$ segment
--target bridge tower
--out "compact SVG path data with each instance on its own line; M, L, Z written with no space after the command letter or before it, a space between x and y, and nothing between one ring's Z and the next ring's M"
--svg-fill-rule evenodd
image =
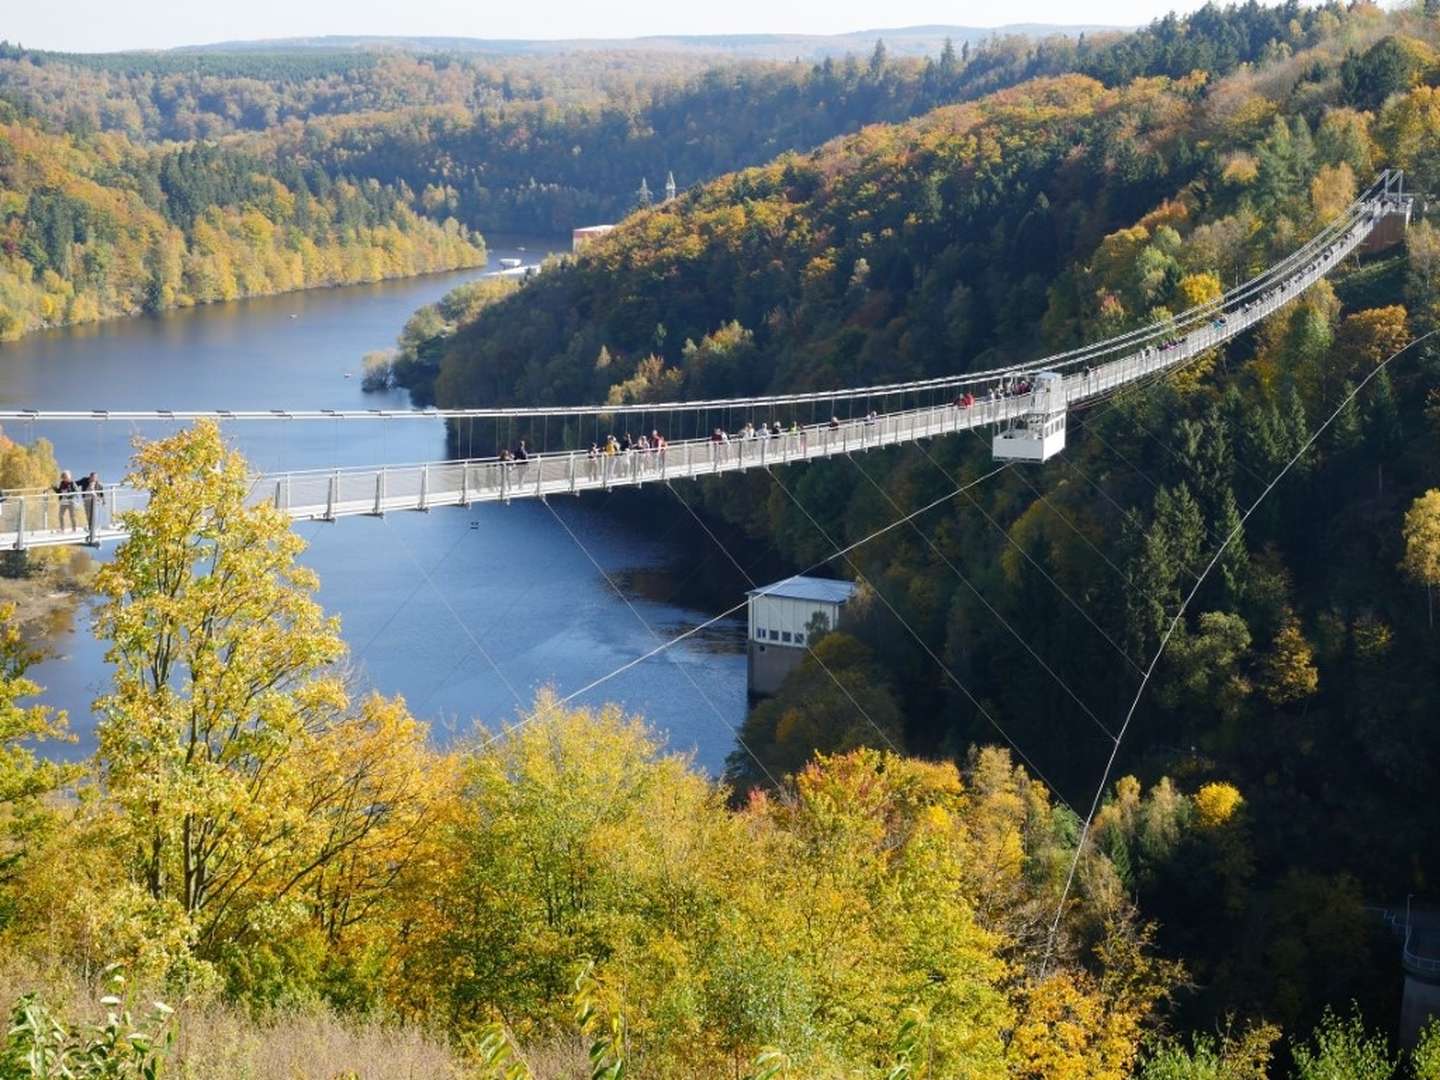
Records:
M1415 197L1403 190L1403 171L1395 169L1388 169L1382 174L1383 188L1380 197L1378 209L1374 211L1377 219L1370 232L1360 246L1361 251L1371 254L1402 242L1411 220Z
M992 446L994 459L1001 461L1044 462L1065 448L1067 403L1061 373L1043 372L1035 376L1031 390L1019 404L1019 410L1006 421L1003 429L994 436Z

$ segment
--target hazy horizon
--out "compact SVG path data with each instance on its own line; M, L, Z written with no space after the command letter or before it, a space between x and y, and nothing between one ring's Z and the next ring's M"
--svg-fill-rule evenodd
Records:
M569 2L481 10L457 0L416 0L401 10L377 0L321 0L304 6L275 0L256 0L238 9L173 7L160 0L134 0L123 7L99 0L77 0L62 7L31 6L12 12L0 34L11 42L37 49L79 52L154 50L232 42L332 36L437 37L546 41L550 40L762 34L830 36L934 24L986 28L1025 23L1076 25L1137 26L1171 11L1186 12L1199 7L1203 0L1158 4L1144 0L1102 0L1082 12L1053 0L1017 0L1001 9L991 4L898 0L881 8L851 0L782 6L752 0L738 0L722 7L700 8L642 0L615 11Z

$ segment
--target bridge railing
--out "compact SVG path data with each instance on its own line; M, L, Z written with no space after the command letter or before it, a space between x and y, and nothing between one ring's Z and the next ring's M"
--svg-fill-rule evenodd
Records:
M120 517L125 511L142 508L146 501L143 493L122 486L107 489L98 495L81 492L61 494L48 490L22 493L7 492L0 496L0 534L9 540L8 546L20 549L54 543L97 543L103 539L111 539L122 532Z

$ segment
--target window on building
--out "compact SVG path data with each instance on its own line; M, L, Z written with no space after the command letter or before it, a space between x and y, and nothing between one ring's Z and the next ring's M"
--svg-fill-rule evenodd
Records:
M788 643L792 641L792 636L791 632L787 631L783 631L781 635L782 641Z
M777 630L772 629L768 631L769 640L774 641L779 641L779 634Z
M766 630L762 627L757 627L755 633L756 640L765 640L766 636Z
M795 643L799 645L805 645L805 636L804 632L795 632Z

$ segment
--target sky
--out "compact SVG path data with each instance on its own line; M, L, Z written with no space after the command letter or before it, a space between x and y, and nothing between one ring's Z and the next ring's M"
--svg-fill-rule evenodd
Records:
M179 0L7 0L0 37L34 48L94 52L240 40L333 34L428 35L501 38L625 37L658 34L803 33L822 34L926 24L989 26L1017 22L1078 23L1125 26L1145 23L1169 10L1191 10L1203 0L1093 0L1083 5L1057 0L943 0L793 0L700 0L536 0L526 3L491 0Z

